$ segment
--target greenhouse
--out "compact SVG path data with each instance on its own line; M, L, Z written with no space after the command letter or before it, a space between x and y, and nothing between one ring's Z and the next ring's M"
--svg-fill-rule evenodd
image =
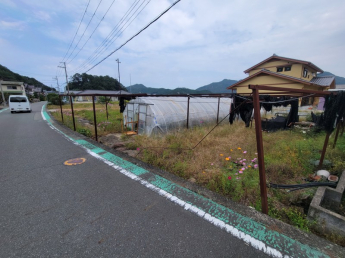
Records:
M191 97L139 97L128 102L123 113L124 121L124 125L127 130L135 131L139 134L146 134L146 135L166 133L170 131L186 128L192 128L196 126L201 126L205 124L213 123L215 124L223 119L229 114L232 101L232 98L228 97Z

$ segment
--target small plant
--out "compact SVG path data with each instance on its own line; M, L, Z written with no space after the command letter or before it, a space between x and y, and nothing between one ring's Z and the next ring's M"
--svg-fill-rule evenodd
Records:
M92 135L91 131L89 129L83 128L79 128L78 127L77 132L88 137L91 137Z

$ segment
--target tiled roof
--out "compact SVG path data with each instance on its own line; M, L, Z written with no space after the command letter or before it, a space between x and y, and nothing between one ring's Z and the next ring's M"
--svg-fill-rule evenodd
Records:
M265 72L270 74L279 76L280 77L284 77L288 79L296 80L304 83L310 84L311 82L307 80L302 79L291 76L277 72L270 71L266 69L262 69L261 71L265 71Z
M267 62L273 59L285 60L287 61L299 63L310 66L311 67L317 71L319 72L323 72L323 70L318 67L311 62L302 60L285 57L280 56L273 54L272 56L253 66L244 71L245 73L249 73L250 71Z
M314 77L310 82L314 84L316 84L322 86L330 86L335 79L335 77L333 76L327 76L323 77Z

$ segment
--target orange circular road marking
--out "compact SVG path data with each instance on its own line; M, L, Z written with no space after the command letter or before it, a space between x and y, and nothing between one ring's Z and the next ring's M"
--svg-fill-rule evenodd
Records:
M64 165L68 165L69 166L74 165L78 165L83 163L87 160L84 158L74 158L76 159L71 159L64 162Z

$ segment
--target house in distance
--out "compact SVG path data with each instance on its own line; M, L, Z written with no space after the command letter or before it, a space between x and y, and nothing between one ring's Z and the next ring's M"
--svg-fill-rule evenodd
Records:
M330 89L335 89L335 76L325 76L321 77L317 74L323 72L323 70L311 62L279 56L274 54L272 56L253 66L244 71L249 76L228 87L228 89L236 90L238 95L248 95L252 93L252 89L248 89L248 85L261 85L291 89L298 89L322 91ZM316 106L320 99L311 97L309 98L303 98L300 103L301 106L310 105ZM261 90L261 94L272 94L275 92Z

